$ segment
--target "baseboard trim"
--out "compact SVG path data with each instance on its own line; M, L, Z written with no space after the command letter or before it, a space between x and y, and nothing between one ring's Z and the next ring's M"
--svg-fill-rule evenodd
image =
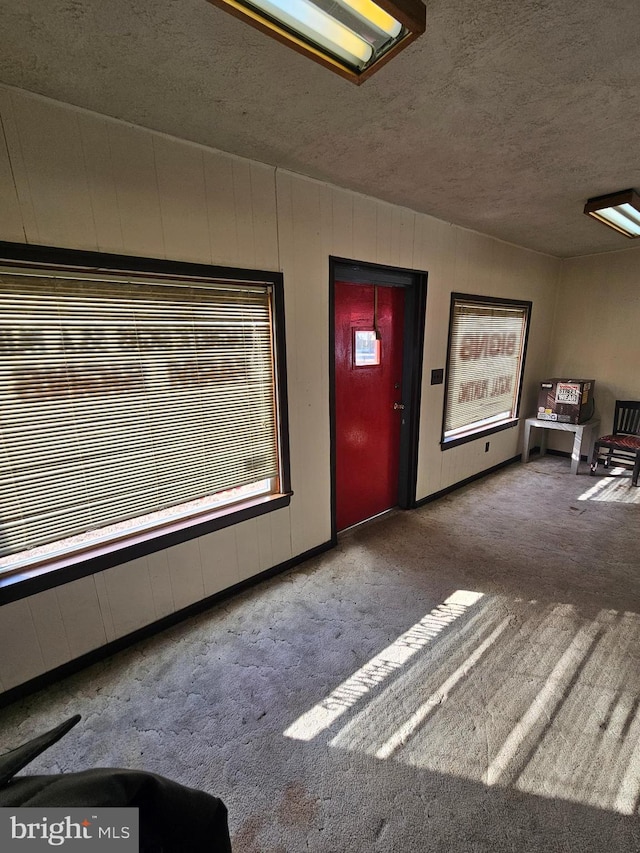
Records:
M5 707L117 653L141 641L149 638L213 607L217 604L261 583L287 571L335 547L339 541L336 536L317 546L245 580L151 623L123 637L119 638L10 689L0 693L0 709ZM475 481L521 460L519 454L417 501L412 508L419 508ZM571 458L571 454L564 451L548 449L546 454ZM581 460L587 461L589 457L581 456ZM532 448L532 454L540 448Z
M571 452L553 449L546 449L546 455L557 456L567 458L571 458L572 456ZM590 457L583 454L580 457L580 461L590 461Z
M416 501L415 506L417 508L440 498L460 488L484 477L505 467L521 460L521 454L517 455L456 483L441 490Z
M522 458L521 453L517 455L454 484L444 489L420 499L415 502L415 509L440 498L458 489L516 462L520 462ZM565 457L570 459L572 454L570 452L551 449L546 449L546 455ZM539 445L530 449L530 456L539 454L540 450ZM580 460L588 462L590 457L581 454Z
M149 638L211 608L217 604L263 582L331 549L337 545L337 539L331 539L313 548L247 579L149 624L123 637L117 639L31 679L0 694L0 709L7 706L117 653L141 641Z

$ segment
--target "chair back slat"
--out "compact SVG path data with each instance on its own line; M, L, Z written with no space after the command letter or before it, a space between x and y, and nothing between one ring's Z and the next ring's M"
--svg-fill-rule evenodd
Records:
M640 401L623 401L617 400L615 404L613 434L640 435Z

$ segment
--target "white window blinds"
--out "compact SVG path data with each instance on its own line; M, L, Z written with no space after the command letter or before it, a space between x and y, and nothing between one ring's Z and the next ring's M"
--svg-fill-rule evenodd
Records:
M516 417L524 346L529 311L527 306L493 303L454 298L452 308L444 435L445 440L470 433Z
M88 531L248 483L279 476L270 288L266 286L113 280L5 273L0 274L0 555L13 554L84 531Z

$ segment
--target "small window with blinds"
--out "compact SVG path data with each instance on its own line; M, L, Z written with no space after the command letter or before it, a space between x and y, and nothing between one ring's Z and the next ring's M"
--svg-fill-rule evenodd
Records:
M283 324L276 321L278 274L266 274L263 282L228 271L224 278L189 275L190 265L175 264L176 276L25 265L12 267L7 264L0 271L0 575L101 549L145 541L205 520L222 527L219 519L240 507L244 519L252 502L265 512L269 497L283 494L288 488L283 470L283 382L275 339Z
M514 425L517 418L531 306L531 302L509 301L452 293L442 448L451 447L478 436Z

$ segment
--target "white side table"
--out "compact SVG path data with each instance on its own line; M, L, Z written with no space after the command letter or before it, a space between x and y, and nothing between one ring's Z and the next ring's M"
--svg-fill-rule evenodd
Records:
M540 456L545 455L547 448L548 430L555 430L575 433L571 459L571 474L577 474L581 455L586 455L589 461L597 435L596 431L600 424L600 420L595 418L581 424L573 424L554 421L541 420L535 417L526 418L523 439L522 460L523 464L529 461L529 449L531 429L538 428L542 431L540 441ZM586 437L587 443L583 452L582 447Z

